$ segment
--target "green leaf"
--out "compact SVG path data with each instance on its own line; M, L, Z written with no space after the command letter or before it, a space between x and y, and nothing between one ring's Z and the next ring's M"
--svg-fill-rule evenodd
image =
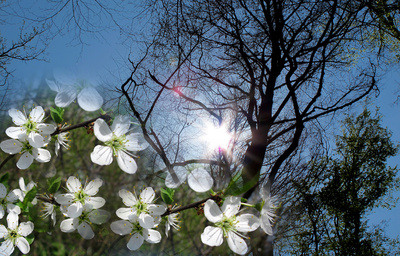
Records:
M50 114L52 118L55 122L59 124L63 122L64 109L59 107L53 108L54 107L50 107Z
M36 196L37 192L37 188L35 185L33 188L26 193L23 203L24 209L25 209L28 204L28 203L32 202L32 201Z
M1 176L0 179L0 183L4 184L7 188L8 187L9 173L7 172Z
M33 242L35 238L33 233L32 233L25 237L26 239L29 243L29 244L33 244L31 243Z
M174 196L175 190L174 190L170 188L165 188L167 189L160 188L161 193L161 197L163 201L167 204L172 204L174 200L173 198Z
M59 190L61 183L61 177L53 177L49 179L48 180L48 190L50 194L54 194Z

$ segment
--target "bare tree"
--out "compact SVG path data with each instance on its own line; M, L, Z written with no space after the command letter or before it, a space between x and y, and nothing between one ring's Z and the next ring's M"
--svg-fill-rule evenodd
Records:
M179 104L184 104L196 115L203 111L219 123L223 122L228 113L234 113L243 124L241 129L248 131L246 143L242 148L241 166L245 183L258 176L265 163L269 185L273 184L276 176L284 163L297 149L305 127L307 123L350 106L370 93L376 86L374 65L370 62L351 68L352 58L346 56L348 48L355 46L361 37L359 27L353 25L363 14L362 9L348 1L315 2L311 1L236 1L156 1L152 4L158 12L155 37L147 57L154 62L163 63L174 57L178 64L174 71L168 72L165 66L159 65L150 70L148 66L140 62L146 71L139 74L137 66L122 88L127 99L135 103L130 108L137 118L143 118L142 129L148 129L148 122L153 116L160 100L164 100L179 88ZM149 96L146 100L153 98L150 105L141 100L144 92ZM153 130L152 135L162 135Z

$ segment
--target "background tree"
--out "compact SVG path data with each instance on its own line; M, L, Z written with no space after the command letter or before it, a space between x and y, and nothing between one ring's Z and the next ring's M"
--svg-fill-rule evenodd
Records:
M327 255L333 253L337 255L385 255L399 253L398 240L393 240L386 238L380 227L369 227L366 215L378 206L389 207L394 205L396 201L390 200L391 192L399 188L399 180L396 176L397 168L387 166L387 158L397 155L398 147L391 139L391 134L389 130L381 126L380 121L381 117L377 114L372 116L370 110L365 109L359 116L348 116L343 122L343 134L337 137L335 154L331 155L319 156L306 167L309 171L307 177L295 183L296 191L299 196L298 213L301 218L297 219L297 229L293 238L294 243L290 251L295 255ZM397 242L397 246L390 245Z

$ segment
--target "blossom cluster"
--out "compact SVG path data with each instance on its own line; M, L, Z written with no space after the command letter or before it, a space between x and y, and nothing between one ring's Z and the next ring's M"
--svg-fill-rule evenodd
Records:
M21 209L16 203L24 201L25 196L28 191L33 188L36 184L32 182L26 185L24 179L21 177L19 180L20 189L14 189L8 192L4 184L0 183L0 219L3 219L7 212L7 226L0 224L0 239L5 240L0 244L0 249L1 255L11 255L14 251L16 246L23 254L27 254L30 250L30 246L26 238L27 236L31 234L34 228L34 225L31 221L23 222L18 225L19 221L19 216L21 213ZM36 200L35 200L30 203L36 204Z
M276 217L275 208L275 197L271 197L268 191L262 190L261 195L262 200L259 216L252 213L242 213L241 206L252 206L241 202L242 198L226 194L224 189L217 193L213 192L214 181L210 171L198 166L190 168L176 166L165 171L165 183L170 197L169 191L173 191L186 182L191 189L198 193L209 192L212 196L203 205L199 205L204 211L204 215L210 223L199 237L203 244L210 246L220 246L225 239L232 252L242 255L247 253L246 233L254 231L260 227L266 234L273 235L273 228ZM105 198L96 196L104 181L98 177L83 184L76 176L70 176L66 182L66 193L58 192L59 183L53 191L38 196L42 201L44 218L49 217L54 227L57 222L57 210L65 217L60 223L60 231L67 233L77 231L83 239L92 239L95 235L94 224L101 225L109 221L111 214L102 208L106 202ZM125 206L116 210L115 214L120 219L111 222L110 229L117 235L130 237L127 243L128 250L138 250L144 242L153 244L161 242L162 235L157 229L163 220L165 224L165 233L167 237L172 228L179 230L178 217L180 209L172 205L172 199L162 198L165 204L156 204L156 193L152 187L146 187L139 194L123 189L119 190L118 194ZM57 121L52 117L55 123L46 123L45 110L40 106L36 106L28 113L13 108L7 111L15 126L7 128L5 132L9 139L2 141L0 147L5 153L12 155L20 154L16 166L20 169L28 169L34 161L45 163L51 161L51 154L47 147L54 137L54 151L57 156L62 147L69 149L68 126ZM149 146L143 134L132 132L131 123L129 116L117 115L111 124L100 116L91 124L94 136L100 143L94 147L89 156L92 163L102 166L112 164L115 158L120 169L127 174L134 174L139 170L136 161L136 152L144 150ZM24 179L20 178L19 182L20 188L7 192L7 187L0 181L0 220L6 216L7 226L0 224L0 254L11 255L16 247L24 254L29 253L32 239L28 238L34 230L34 224L30 221L20 222L25 216L21 215L22 211L28 212L23 207L34 207L37 203L36 193L33 197L31 191L36 192L36 185L33 181L26 185ZM55 104L63 109L76 100L81 108L87 111L95 111L101 108L103 100L95 88L85 83L56 80L46 80L50 88L57 92ZM30 193L29 202L24 198Z

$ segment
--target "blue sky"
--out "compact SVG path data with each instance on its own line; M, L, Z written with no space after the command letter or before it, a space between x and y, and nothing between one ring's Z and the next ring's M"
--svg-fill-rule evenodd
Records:
M123 65L130 50L119 42L122 40L119 33L115 31L108 32L106 40L87 39L88 45L71 44L71 36L57 36L51 41L44 55L47 61L13 62L9 67L14 70L12 81L17 81L21 79L34 78L43 74L50 74L55 69L65 69L75 73L77 77L92 80L100 81L109 79L114 80L113 74ZM380 82L383 86L380 94L375 103L380 109L380 111L383 115L383 124L389 128L393 133L393 140L400 143L400 115L399 117L400 104L395 103L398 95L400 95L400 72L397 65L393 65L391 69L383 77ZM383 209L375 209L370 216L370 224L377 224L386 219L388 226L386 229L388 236L393 238L397 236L400 229L400 203L398 206L391 210ZM2 27L2 35L7 37L7 33L13 33L16 29L9 26L7 27ZM400 155L389 160L389 165L394 166L400 163ZM122 79L129 75L128 69L125 73L118 72ZM399 191L396 196L400 196Z

